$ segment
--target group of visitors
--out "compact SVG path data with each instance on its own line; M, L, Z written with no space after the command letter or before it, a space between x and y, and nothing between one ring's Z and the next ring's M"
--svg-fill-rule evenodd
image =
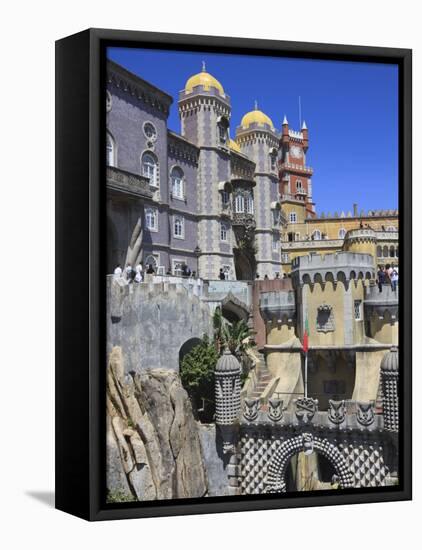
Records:
M386 266L379 266L377 274L377 281L379 292L382 292L383 286L390 284L393 291L396 292L399 278L398 271L398 267L393 264L386 264Z
M118 279L123 278L129 283L141 283L144 279L144 270L141 262L134 267L134 269L130 263L127 264L124 270L122 269L121 264L117 265L113 273L114 279ZM150 264L149 264L145 274L155 274L154 267Z

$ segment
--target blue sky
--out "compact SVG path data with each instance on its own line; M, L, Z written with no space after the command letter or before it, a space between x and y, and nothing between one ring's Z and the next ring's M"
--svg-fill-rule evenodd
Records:
M231 132L232 138L243 115L253 109L255 99L260 109L269 115L278 131L285 113L291 129L299 129L298 97L301 96L302 116L309 128L310 144L306 163L314 168L313 193L318 212L348 211L356 201L359 210L398 208L398 69L395 65L264 57L122 48L108 48L108 57L171 95L174 99L168 122L169 128L179 132L180 127L177 109L178 92L183 89L186 81L190 76L200 71L204 59L207 71L221 82L232 103Z

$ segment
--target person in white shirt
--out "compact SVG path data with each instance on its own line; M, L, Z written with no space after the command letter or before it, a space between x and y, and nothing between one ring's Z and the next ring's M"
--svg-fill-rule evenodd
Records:
M136 273L140 273L141 279L143 278L143 267L141 262L137 264L135 268Z
M135 282L138 283L142 282L143 278L142 265L140 262L135 268Z
M113 277L114 279L118 279L122 277L122 269L120 264L119 263L115 269L114 268Z

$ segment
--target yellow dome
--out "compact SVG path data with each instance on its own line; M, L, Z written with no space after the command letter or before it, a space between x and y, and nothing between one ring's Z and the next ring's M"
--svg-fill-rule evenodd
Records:
M239 145L232 139L230 139L229 145L230 149L231 149L235 151L240 153L241 151L241 149Z
M220 82L205 70L205 63L203 63L203 68L201 72L190 77L187 81L185 87L185 92L191 93L196 86L203 86L205 90L209 91L211 87L216 88L220 93L220 94L224 95L224 90Z
M260 124L258 125L266 124L273 128L274 128L273 124L270 118L264 113L256 107L253 111L251 111L244 115L241 121L241 126L244 128L248 128L252 124Z

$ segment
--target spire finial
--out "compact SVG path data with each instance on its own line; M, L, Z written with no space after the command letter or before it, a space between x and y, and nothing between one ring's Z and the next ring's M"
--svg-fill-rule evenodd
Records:
M206 72L206 64L204 60L202 62L202 72Z
M254 110L258 110L258 102L256 99L254 102Z
M307 130L307 126L305 120L303 120L302 127L301 129L303 130Z
M282 125L287 125L288 123L288 121L286 115L284 115L284 117Z

